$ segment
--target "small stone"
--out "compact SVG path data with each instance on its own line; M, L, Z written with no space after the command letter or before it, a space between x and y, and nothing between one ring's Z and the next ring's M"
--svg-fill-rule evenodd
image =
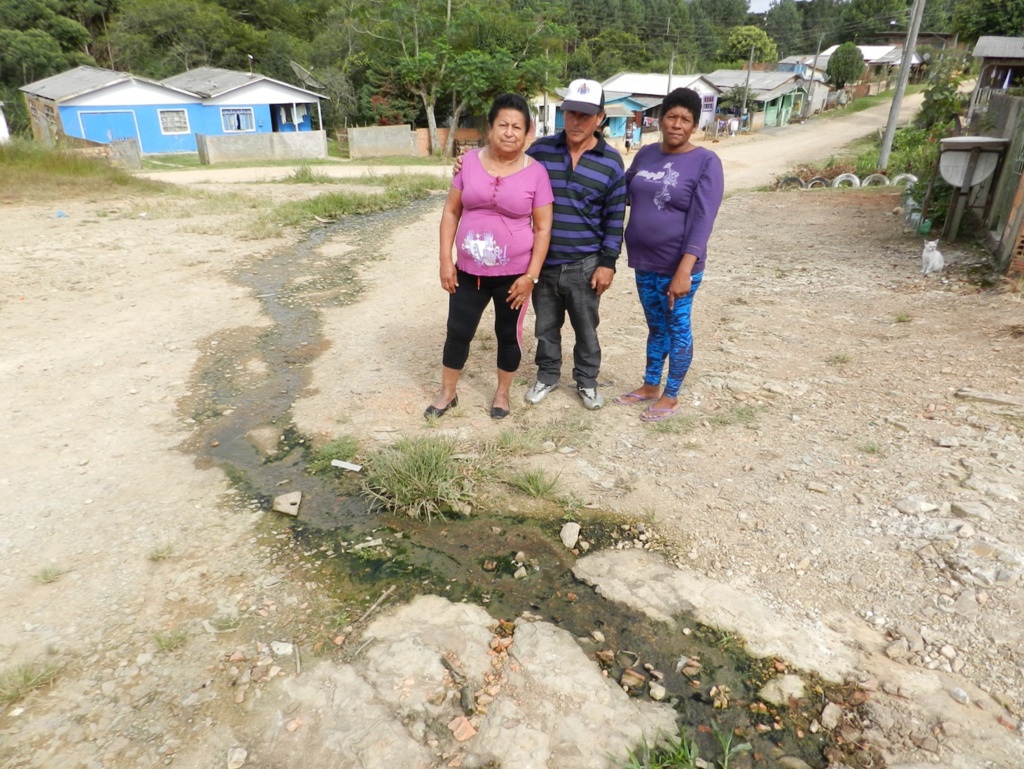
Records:
M950 690L950 695L954 700L963 705L968 705L970 702L970 698L967 692L961 688L957 687Z
M957 654L956 649L951 645L947 644L942 646L940 650L940 654L947 659L951 660L956 658Z
M275 656L292 656L294 652L293 644L286 642L276 641L272 641L270 645L271 651Z
M939 447L948 448L954 448L959 447L960 443L956 437L948 436L944 436L935 440L935 445Z
M627 690L634 689L640 689L646 684L646 677L641 673L631 668L627 668L622 674L620 678L620 683L623 688Z
M594 641L598 643L604 643L606 639L604 635L600 630L594 630L591 632L591 636Z
M514 573L514 579L524 579L527 577L528 573L524 566L520 566Z
M457 741L462 742L468 740L477 734L477 730L466 716L458 716L448 723L448 727Z
M932 512L938 509L936 505L913 497L909 497L896 501L895 506L899 512L910 515Z
M805 693L804 681L797 675L788 674L774 678L764 685L758 693L759 697L769 703L780 706L785 706L792 700L797 700L803 697Z
M517 551L516 555L514 560L519 563L525 563L526 559L526 554L522 551Z
M564 546L570 550L576 547L579 537L581 529L579 523L569 521L564 524L560 532L560 538Z
M1017 718L1005 712L998 717L997 722L1002 726L1012 731L1016 732L1020 729L1021 725Z
M227 756L227 769L240 769L245 763L248 754L246 749L239 747L234 747L229 750Z
M829 492L829 487L825 484L818 482L813 481L806 484L807 490L812 491L817 493L826 494Z
M272 509L276 512L292 516L298 516L302 495L301 490L280 495L274 499Z
M975 502L966 501L962 502L953 502L951 505L951 513L958 518L975 518L988 521L992 519L992 510L987 506L980 502Z
M900 637L886 647L885 653L889 658L897 661L906 659L910 653L909 645L906 638Z
M828 730L834 730L839 726L842 720L843 710L839 705L829 702L823 710L819 719L822 727Z
M782 769L812 769L812 767L800 758L792 756L782 756L777 761L778 766Z
M667 691L666 687L658 683L652 682L649 686L649 694L651 699L659 702L664 700L667 695Z

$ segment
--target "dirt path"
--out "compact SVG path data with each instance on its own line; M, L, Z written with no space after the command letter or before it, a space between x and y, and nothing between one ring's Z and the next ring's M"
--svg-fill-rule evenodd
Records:
M692 572L741 590L804 626L810 645L824 626L857 640L863 688L872 693L872 723L858 727L899 766L1018 767L1024 764L1017 727L1024 701L1023 572L1024 415L1012 402L1024 396L1020 295L980 292L957 276L976 256L966 249L945 251L951 275L924 279L918 271L919 240L904 235L885 195L829 191L733 195L723 208L697 313L698 353L686 390L687 418L652 431L627 408L587 414L564 388L535 410L516 403L509 424L495 425L485 413L492 381L487 343L476 347L462 389L463 405L443 426L470 442L552 419L582 421L580 445L527 461L560 472L566 487L585 501L655 525ZM238 700L241 660L270 658L262 643L299 638L309 652L330 635L329 598L296 543L265 524L258 503L181 449L208 415L182 410L207 386L195 373L222 357L238 388L254 387L268 374L253 341L269 323L258 298L234 279L284 242L246 240L253 211L168 196L126 200L99 196L52 205L5 204L0 294L0 377L6 402L0 481L7 503L0 511L0 668L31 662L61 666L55 685L0 710L0 762L3 766L218 767L242 735L291 718L262 706L253 692L272 685L273 674ZM383 235L363 253L341 234L295 270L295 292L315 298L317 272L352 266L366 291L355 305L322 309L326 352L314 361L310 387L292 409L297 426L319 440L352 432L368 447L427 429L420 415L437 376L444 298L434 289L436 210ZM626 269L602 303L606 393L631 388L640 374L644 330ZM777 141L808 149L808 139L797 134L720 144L734 190L781 171ZM1003 405L961 397L962 388L995 393ZM860 114L855 136L877 128L880 115ZM826 124L838 145L849 140L841 119ZM234 171L212 184L260 182ZM965 690L970 707L953 700L953 689Z

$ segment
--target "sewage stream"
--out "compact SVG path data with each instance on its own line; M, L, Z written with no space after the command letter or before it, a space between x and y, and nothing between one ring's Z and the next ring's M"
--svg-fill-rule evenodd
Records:
M495 619L512 619L528 612L574 633L587 653L617 681L630 669L636 696L647 696L651 683L661 682L688 735L696 738L705 757L722 753L709 726L715 721L724 732L739 730L734 742L751 741L753 751L733 757L730 767L779 767L776 756L798 756L813 768L825 766L824 750L836 747L823 732L813 733L808 725L825 701L813 702L807 714L796 708L766 707L755 699L758 688L783 669L780 661L751 658L743 650L742 641L681 616L672 627L605 599L571 575L573 557L557 537L562 521L496 513L427 523L377 514L369 509L352 477L335 479L307 474L310 444L291 424L291 407L308 383L308 365L326 349L317 309L355 301L361 289L349 258L326 258L317 250L334 238L343 238L359 259L373 259L380 232L404 225L438 206L431 198L400 210L345 219L306 233L299 242L243 268L235 277L257 296L273 325L264 329L242 329L208 340L192 394L183 404L199 425L191 447L201 464L220 466L255 505L268 510L274 496L287 491L302 491L302 518L291 525L291 532L313 556L375 596L394 583L398 600L429 592L484 606ZM588 520L586 534L595 547L610 547L637 534L614 522L596 526ZM261 429L277 440L270 456L256 448L250 436ZM868 756L844 748L849 766L881 766ZM383 540L378 547L353 550L354 545L376 538ZM513 576L521 564L527 567L526 579Z

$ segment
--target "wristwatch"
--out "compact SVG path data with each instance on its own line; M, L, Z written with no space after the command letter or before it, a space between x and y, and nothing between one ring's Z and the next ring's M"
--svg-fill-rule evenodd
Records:
M526 277L530 278L533 284L535 285L539 283L539 278L532 275L528 273L525 273Z

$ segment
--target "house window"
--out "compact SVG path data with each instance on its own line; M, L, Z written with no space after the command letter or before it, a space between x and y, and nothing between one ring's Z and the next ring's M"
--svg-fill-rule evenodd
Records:
M188 118L186 110L158 110L160 119L161 131L164 134L186 134L190 132Z
M255 126L254 116L252 108L225 108L221 110L223 130L227 133L234 132L238 132L255 131Z

